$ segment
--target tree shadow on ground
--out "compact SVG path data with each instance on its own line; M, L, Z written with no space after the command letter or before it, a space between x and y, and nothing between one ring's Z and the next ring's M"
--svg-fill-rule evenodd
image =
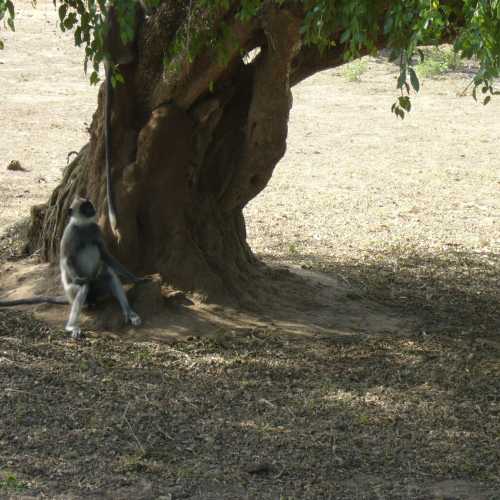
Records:
M337 260L330 255L309 255L294 253L285 259L291 264L326 274L335 278L351 288L353 295L382 304L401 314L417 318L421 329L429 333L447 333L455 335L467 335L472 334L497 338L500 326L500 255L492 252L469 252L450 248L440 253L424 253L416 249L408 249L402 255L400 249L374 253L361 261ZM266 262L272 263L284 260L265 254L259 256Z
M246 293L239 306L229 305L208 304L187 299L179 302L163 295L162 285L138 285L129 295L132 305L145 321L140 329L124 328L122 315L116 301L112 298L83 315L82 327L95 334L123 340L169 342L196 336L216 335L221 336L235 332L242 334L255 330L278 331L300 337L333 336L347 340L364 335L391 333L395 335L405 335L413 331L411 320L394 313L390 308L354 293L352 288L339 280L320 273L309 272L299 269L293 270L271 265L260 265L249 285ZM40 295L59 296L62 292L57 268L31 259L5 263L0 267L2 275L0 290L1 298L16 299ZM42 306L30 308L40 319L50 322L54 327L62 327L68 315L68 306Z
M155 498L159 496L204 499L246 498L427 499L440 497L432 493L443 480L463 480L469 493L454 498L493 498L500 485L497 466L500 458L496 437L500 431L498 394L500 390L498 354L478 341L471 345L456 338L416 335L410 338L379 336L348 344L329 338L304 339L265 330L219 338L200 338L172 345L150 342L117 342L97 337L77 345L26 314L0 311L0 341L3 347L0 368L0 460L24 488L24 494L69 495L75 498Z
M0 487L11 493L12 484L24 494L69 495L75 498L151 498L160 497L208 499L243 498L429 499L450 496L461 499L493 498L500 487L497 465L500 460L496 437L500 432L498 343L489 334L498 330L498 255L449 251L438 256L412 252L402 255L390 251L359 262L339 262L326 255L294 255L287 262L303 269L299 275L278 266L278 260L266 255L262 288L253 292L272 298L268 310L244 313L221 308L203 310L179 303L158 321L178 327L179 337L190 341L168 345L162 336L136 334L94 335L80 345L67 340L62 332L20 311L0 311L0 384L0 462L9 465L0 471ZM368 315L375 329L365 330ZM7 473L17 481L2 479ZM329 311L323 319L318 311Z
M402 253L400 249L375 253L360 260L338 260L326 254L305 255L295 252L285 260L292 268L283 267L281 259L267 255L260 255L266 264L259 270L259 278L250 283L246 304L241 308L185 302L175 303L166 302L166 308L150 307L154 300L143 300L138 310L145 320L145 325L139 330L120 328L121 314L114 300L97 315L106 320L109 328L96 326L95 313L88 316L87 327L101 335L123 340L168 342L206 335L222 338L233 333L245 334L254 331L280 332L303 338L334 337L338 340L355 341L371 335L390 335L401 336L446 334L458 337L478 337L487 342L498 343L500 296L498 277L500 273L500 257L492 253L469 253L450 249L439 254L424 253L411 248ZM56 269L26 261L4 263L2 271L2 291L13 290L16 296L39 294L58 295L61 291ZM67 316L67 307L38 307L35 315L61 328Z

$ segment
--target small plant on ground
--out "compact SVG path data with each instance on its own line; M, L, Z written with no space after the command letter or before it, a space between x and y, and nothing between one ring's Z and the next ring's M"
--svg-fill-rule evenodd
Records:
M424 51L425 56L423 61L419 63L416 67L418 75L423 78L432 78L443 74L450 71L456 71L461 65L461 59L458 53L457 53L451 49L443 49L437 47Z
M28 487L24 482L20 481L14 474L5 472L7 473L0 475L0 491L15 491L19 492L24 490Z
M367 60L359 59L345 65L343 69L342 74L348 81L353 82L361 82L361 76L368 71L368 65Z
M293 255L297 255L299 253L298 246L294 243L293 242L289 244L288 248L289 254Z

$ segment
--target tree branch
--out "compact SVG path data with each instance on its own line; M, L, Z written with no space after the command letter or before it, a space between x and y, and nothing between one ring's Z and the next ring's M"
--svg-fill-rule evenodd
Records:
M312 75L319 71L335 67L345 63L343 56L346 48L342 45L335 45L329 50L322 52L315 46L306 46L302 47L299 53L295 57L292 62L290 78L290 84L292 87Z
M222 205L226 211L242 207L267 185L276 164L285 152L289 113L292 101L290 89L290 73L291 63L300 48L300 19L285 10L270 8L268 13L262 17L261 24L266 40L266 45L254 62L253 88L246 126L244 142L240 159L222 198Z
M241 50L246 51L252 48L253 36L259 21L254 19L245 23L233 19L229 24L228 28L232 35L232 40L221 50L225 50L224 58L229 62L222 65L219 59L219 55L215 49L208 48L202 55L195 57L193 61L189 60L188 48L178 55L172 66L173 69L157 81L152 96L151 108L154 108L172 99L180 107L187 110L201 96L208 91L211 85L225 79L225 75L230 75L239 67L241 56ZM212 29L217 32L216 25ZM218 21L225 22L225 18Z

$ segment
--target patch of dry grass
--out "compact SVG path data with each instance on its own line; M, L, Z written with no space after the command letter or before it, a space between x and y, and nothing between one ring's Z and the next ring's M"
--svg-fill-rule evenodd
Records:
M29 224L30 219L26 218L6 228L0 235L0 259L4 260L16 260L20 258L24 255L24 248L26 244Z
M499 491L500 477L498 472L500 423L498 350L479 342L469 343L431 335L417 335L407 339L381 338L345 345L326 339L307 343L265 330L254 331L245 337L228 335L224 347L210 338L172 345L111 342L93 338L81 345L67 341L62 332L52 331L25 315L0 312L0 339L2 343L0 370L3 390L0 397L0 463L7 464L27 493L74 494L102 498L114 491L115 498L151 498L172 493L173 498L360 498L423 498L438 478L459 478L481 482L490 491Z

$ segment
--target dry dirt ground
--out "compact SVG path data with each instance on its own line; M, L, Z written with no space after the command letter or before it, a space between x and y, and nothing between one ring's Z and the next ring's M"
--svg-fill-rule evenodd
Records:
M85 342L71 343L61 329L64 310L0 311L0 498L244 499L500 499L500 329L499 254L500 238L499 99L484 107L458 95L470 78L468 65L425 81L409 118L402 123L391 116L396 69L383 58L369 58L360 66L321 73L295 88L288 151L266 191L246 208L251 246L271 266L293 265L301 276L276 268L269 271L269 289L283 283L296 296L257 316L170 301L167 315L149 319L141 332L119 330L116 334L93 330ZM15 286L19 295L47 287L47 270L32 261L14 261L29 206L45 201L60 178L68 152L79 149L86 141L86 127L96 106L96 89L89 86L82 72L81 53L71 45L71 37L59 34L52 2L39 2L36 11L28 1L18 1L17 33L1 32L7 47L0 55L1 121L0 164L0 250L2 255L0 293ZM27 172L5 170L10 160L18 160Z

